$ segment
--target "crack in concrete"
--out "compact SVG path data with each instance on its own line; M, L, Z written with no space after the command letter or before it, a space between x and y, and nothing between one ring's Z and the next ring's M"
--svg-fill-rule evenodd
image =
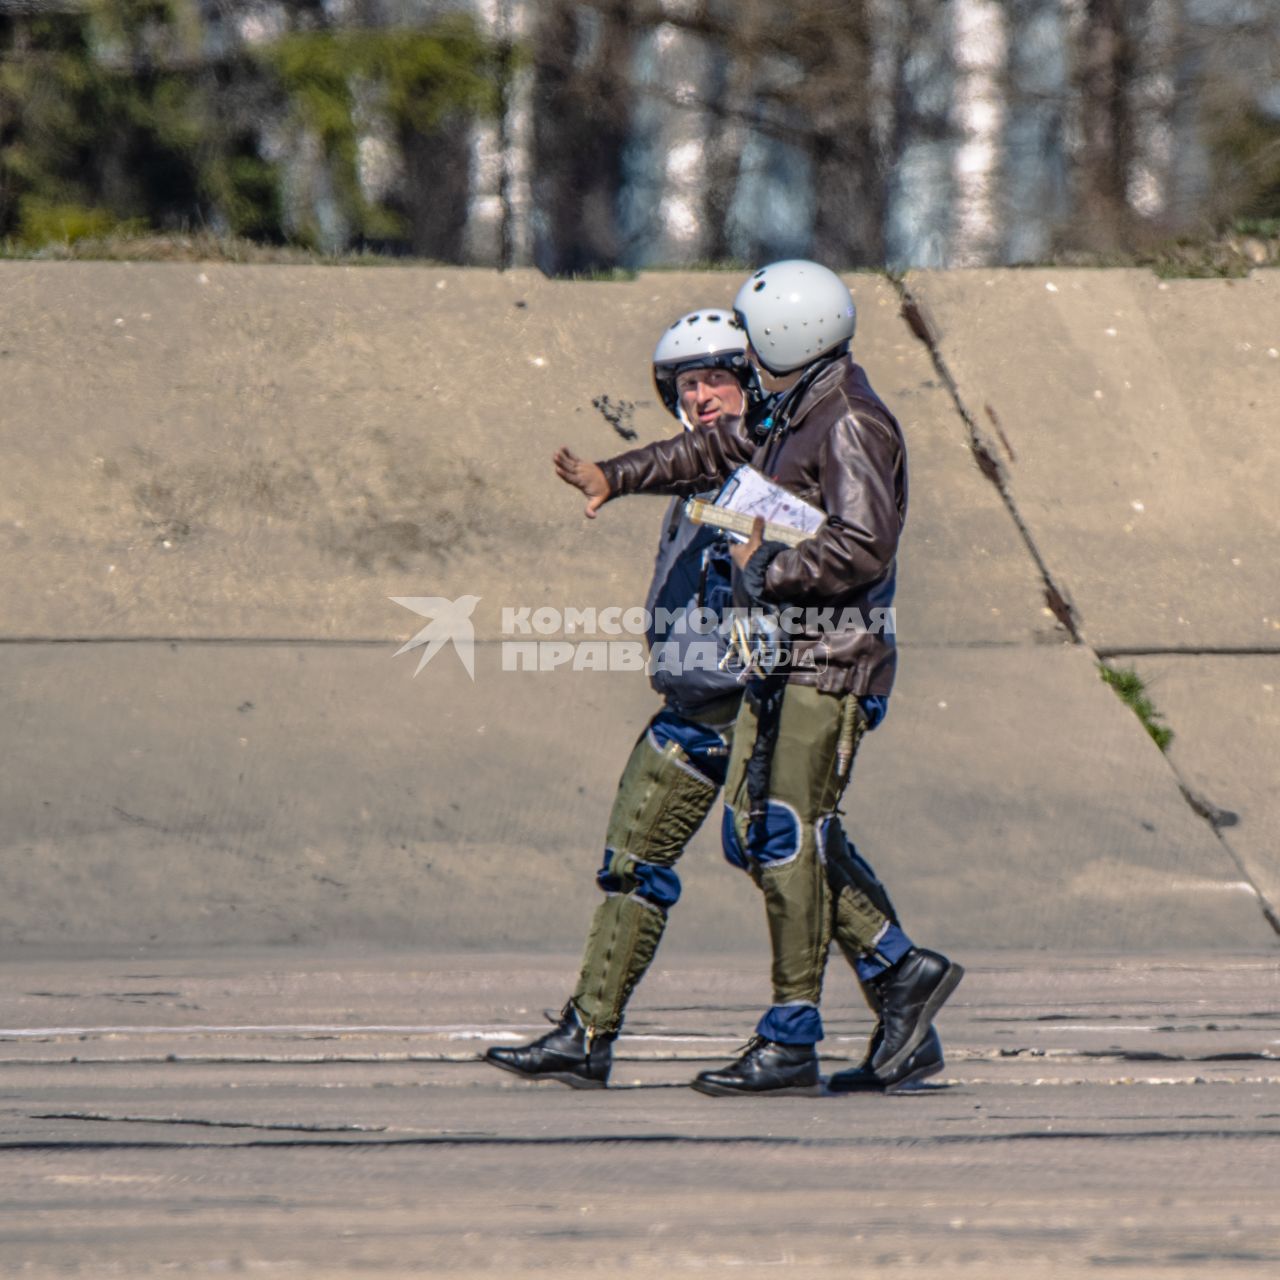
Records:
M79 636L0 636L0 647L12 647L54 645L164 645L176 649L180 646L239 647L379 648L402 643L403 635L399 634L380 639L368 637L206 636L117 635ZM476 646L499 646L508 642L509 637L494 637L476 636L473 642ZM251 705L236 708L240 710L252 709Z
M1246 1010L1212 1015L1213 1023L1196 1020L1200 1016L1193 1012L1163 1006L1150 1013L1138 1011L1127 1014L1070 1011L1065 1013L1031 1014L1013 1016L1002 1014L974 1014L974 1023L1019 1025L1032 1024L1076 1023L1081 1021L1123 1023L1147 1020L1152 1030L1219 1030L1223 1021L1255 1020L1280 1021L1280 1012L1273 1010ZM1180 1024L1169 1023L1170 1019L1184 1019Z
M401 642L402 637L368 638L261 636L256 637L226 636L104 635L96 636L37 636L0 636L0 646L53 645L92 645L97 644L128 645L254 646L327 647L380 647ZM476 643L485 643L477 637Z
M1007 475L992 443L987 439L961 396L957 382L942 356L937 331L922 302L913 295L904 280L889 276L890 280L899 293L902 317L912 332L927 349L937 374L946 388L968 432L970 450L980 471L995 487L1041 578L1046 606L1076 644L1083 644L1080 617L1066 590L1055 579L1037 545L1028 525L1018 509L1009 487Z
M165 1117L135 1116L90 1112L35 1113L27 1117L32 1120L65 1120L137 1124L186 1125L204 1127L316 1133L386 1133L386 1126L371 1126L355 1124L342 1124L334 1125L282 1122L263 1122L223 1120L169 1116Z
M168 834L172 834L171 830L164 824L141 815L130 812L116 805L112 805L111 810L123 820L133 825L162 832Z
M381 1149L392 1147L581 1147L634 1145L711 1147L738 1146L844 1149L898 1149L982 1145L1019 1142L1094 1141L1112 1143L1169 1140L1186 1141L1272 1140L1280 1137L1280 1128L1220 1129L1149 1129L1112 1132L1086 1129L1016 1130L1000 1134L937 1134L926 1137L883 1138L871 1137L814 1137L750 1134L722 1135L605 1133L577 1135L521 1135L445 1134L367 1139L253 1139L240 1142L170 1142L155 1140L0 1140L0 1151L52 1152L72 1149L80 1151L161 1150L238 1150L264 1148ZM922 1089L915 1096L928 1096L930 1090ZM910 1092L895 1097L912 1097Z
M291 1067L330 1066L387 1067L411 1065L464 1067L485 1061L475 1049L442 1049L349 1051L343 1050L291 1053L220 1050L184 1053L179 1051L99 1054L50 1054L0 1058L0 1080L7 1069L21 1071L35 1068L245 1066ZM1263 1024L1262 1030L1270 1029L1280 1016L1271 1010L1237 1011L1205 1020L1192 1013L1163 1010L1133 1015L1142 1025L1121 1024L1115 1014L1059 1013L1034 1016L972 1015L975 1023L1009 1025L1031 1036L1090 1018L1099 1025L1070 1026L1065 1029L1111 1033L1194 1033L1243 1032L1253 1037L1260 1033L1252 1024ZM950 1056L959 1061L1034 1059L1183 1062L1280 1061L1280 1054L1268 1049L1236 1048L1210 1053L1128 1047L1115 1043L1099 1048L1076 1045L1047 1046L1030 1040L1018 1045L982 1043L954 1048ZM723 1052L695 1037L675 1032L668 1034L624 1034L614 1061L631 1064L670 1065L723 1060ZM842 1063L866 1041L865 1033L832 1032L829 1045L818 1054L823 1062Z
M1246 867L1244 861L1223 834L1222 828L1236 825L1238 815L1213 805L1193 791L1175 762L1165 753L1164 758L1182 794L1194 812L1204 820L1238 872L1242 880L1252 889L1262 915L1278 937L1280 937L1280 914Z
M1204 657L1208 656L1249 657L1254 656L1275 657L1280 656L1280 645L1266 646L1207 646L1203 645L1171 646L1107 646L1094 648L1099 657L1108 659L1149 656L1171 656Z
M1065 588L1054 578L1014 500L1005 470L992 444L984 437L976 418L962 399L957 381L942 356L939 334L923 303L913 295L903 278L887 277L899 293L902 319L929 352L935 371L951 395L952 401L968 431L970 448L982 473L996 488L1041 577L1044 586L1046 605L1077 644L1088 648L1097 662L1101 663L1105 652L1085 643L1081 620ZM1264 894L1221 831L1222 827L1235 825L1238 816L1216 806L1194 793L1168 754L1164 753L1165 760L1191 810L1204 819L1225 853L1254 892L1262 914L1275 933L1280 937L1280 913ZM991 419L1003 438L997 418ZM1131 647L1125 653L1139 652Z
M1101 1049L1044 1049L1036 1048L1008 1049L1003 1048L982 1053L952 1054L953 1059L959 1061L1000 1060L998 1059L1067 1062L1077 1059L1105 1062L1136 1062L1199 1063L1230 1062L1280 1062L1280 1055L1262 1051L1226 1052L1202 1055L1192 1054L1173 1054L1156 1051Z
M1239 815L1233 811L1217 807L1184 784L1182 788L1182 794L1192 809L1216 830L1233 827L1240 823Z

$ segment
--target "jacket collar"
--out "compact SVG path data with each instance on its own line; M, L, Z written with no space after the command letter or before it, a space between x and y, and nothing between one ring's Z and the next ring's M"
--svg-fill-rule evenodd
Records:
M852 357L847 350L821 359L809 367L795 385L785 393L782 401L772 416L781 436L796 429L814 406L841 382L855 366Z

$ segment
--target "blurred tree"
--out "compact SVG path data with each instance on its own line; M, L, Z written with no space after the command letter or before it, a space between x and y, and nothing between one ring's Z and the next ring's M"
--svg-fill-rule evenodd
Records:
M814 220L810 253L823 261L849 266L879 265L884 259L884 229L888 181L883 159L874 141L875 98L871 91L874 48L870 7L867 3L841 4L826 0L798 0L790 9L772 5L773 30L765 35L774 54L790 61L798 72L773 88L769 96L792 119L805 122L796 142L809 157L814 188Z
M1280 8L1274 5L1240 5L1233 8L1233 23L1208 31L1189 26L1185 38L1196 45L1194 59L1201 70L1200 121L1207 153L1208 198L1203 202L1216 225L1232 219L1244 219L1252 225L1280 220ZM1272 227L1269 234L1278 234L1280 227Z
M1089 249L1115 250L1126 242L1129 219L1129 176L1134 154L1135 137L1129 94L1137 58L1134 30L1142 0L1085 0L1083 20L1078 24L1075 57L1075 91L1079 115L1080 139L1076 167L1078 230Z
M424 29L327 30L323 6L301 0L291 9L301 29L255 51L233 43L218 55L207 52L195 0L90 0L58 10L19 11L11 2L0 17L0 234L33 244L128 231L208 227L268 241L284 239L280 165L262 155L263 122L293 122L317 136L348 226L357 238L425 255L456 257L466 216L469 121L497 105L498 81L512 55L483 41L469 16L453 14ZM405 182L383 203L365 198L358 177L359 114L371 110L386 118L404 164ZM299 236L314 243L317 232L304 222Z
M144 229L175 229L221 221L237 233L267 237L279 236L276 173L256 154L250 122L232 107L239 99L227 91L244 76L233 62L206 59L201 55L198 16L188 0L88 0L87 4L8 14L0 34L6 45L0 67L0 233L33 244Z
M578 274L610 269L620 262L621 241L618 222L623 156L629 130L631 65L635 20L629 0L599 0L583 5L569 0L547 0L537 6L537 23L531 39L535 72L533 157L535 222L534 258L538 266L550 274Z
M1242 216L1262 223L1280 214L1280 6L1255 0L652 0L84 0L0 0L0 237L31 245L135 229L197 228L337 250L360 245L448 260L534 261L552 274L587 273L660 262L807 253L839 266L1036 260L1063 250L1139 254L1177 234L1217 235Z
M497 110L504 54L485 41L470 18L457 14L422 30L397 28L297 32L263 48L261 58L280 80L296 122L320 140L345 221L358 237L419 254L456 260L461 253L468 189L467 129L472 118ZM369 198L360 182L361 115L381 115L390 125L406 175L402 188L383 203ZM302 227L302 234L311 241L320 238L315 228Z
M1003 261L1015 263L1042 261L1052 248L1055 235L1070 209L1069 166L1065 134L1068 105L1068 45L1063 9L1059 0L1008 0L1010 26L1005 77L1006 110L1002 148Z

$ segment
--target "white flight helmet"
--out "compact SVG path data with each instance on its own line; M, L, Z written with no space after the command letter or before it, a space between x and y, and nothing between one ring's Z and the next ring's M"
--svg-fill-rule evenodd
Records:
M677 376L686 370L715 367L730 370L742 385L748 406L760 398L761 392L756 373L747 356L747 339L742 327L728 308L706 308L682 316L664 332L655 349L653 357L653 374L655 385L664 405L688 429L693 428L682 412L676 387Z
M762 267L745 282L735 298L734 313L748 335L761 365L776 377L793 372L849 342L855 333L856 311L850 291L834 272L810 260L785 260Z

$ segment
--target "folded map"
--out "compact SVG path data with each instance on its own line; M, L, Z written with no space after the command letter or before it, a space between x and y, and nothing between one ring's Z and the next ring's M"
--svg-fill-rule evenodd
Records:
M766 522L765 539L782 541L792 546L813 535L826 519L824 512L773 482L748 464L738 468L724 485L712 505L702 499L693 499L686 503L685 512L693 522L719 526L737 540L745 541L750 532L754 518L760 515Z

